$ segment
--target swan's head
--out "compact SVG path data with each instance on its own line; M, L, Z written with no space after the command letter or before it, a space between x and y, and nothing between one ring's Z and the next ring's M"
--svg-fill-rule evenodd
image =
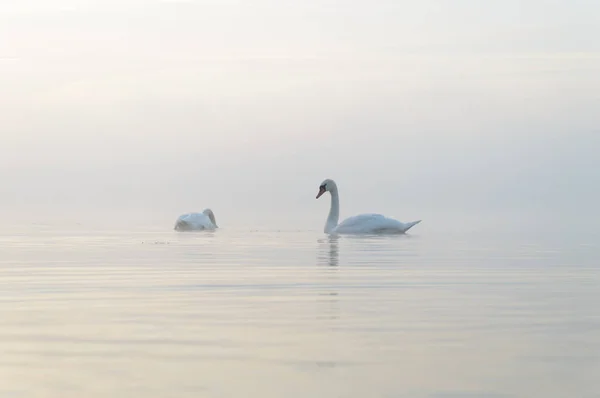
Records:
M218 227L216 223L215 217L213 211L210 209L208 208L203 211L204 212L202 213L208 216L212 223L216 227Z
M319 189L319 191L316 197L317 199L321 196L326 192L330 192L333 190L337 189L337 187L334 181L330 179L326 179L320 184Z

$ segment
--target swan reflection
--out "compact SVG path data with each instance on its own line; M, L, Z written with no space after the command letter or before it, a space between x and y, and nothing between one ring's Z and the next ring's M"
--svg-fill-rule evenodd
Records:
M339 262L339 236L331 235L327 237L317 240L319 247L317 261L318 265L338 266Z
M318 292L318 296L317 300L320 304L320 310L317 316L317 320L336 320L340 318L339 295L339 273L337 267L339 263L339 236L328 236L317 240L318 245L317 262L317 266L323 266L328 268L321 268L323 271L321 275L322 290Z

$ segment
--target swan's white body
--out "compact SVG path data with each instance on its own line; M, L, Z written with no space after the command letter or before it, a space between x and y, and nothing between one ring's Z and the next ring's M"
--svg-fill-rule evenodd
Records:
M213 212L209 209L205 209L202 213L187 213L180 216L176 221L174 229L178 231L207 230L214 230L218 228Z
M317 200L324 192L329 192L331 197L331 202L330 211L325 225L324 232L328 234L403 234L422 220L405 223L384 216L380 214L362 214L347 218L338 225L339 217L339 195L336 183L330 179L326 179L320 186L319 192L317 196Z

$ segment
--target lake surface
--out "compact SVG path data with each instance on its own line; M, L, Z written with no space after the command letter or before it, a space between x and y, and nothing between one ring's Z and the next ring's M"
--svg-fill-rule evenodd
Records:
M0 332L0 397L121 397L347 397L482 398L517 397L600 397L600 254L598 236L560 236L556 234L431 231L417 225L409 236L328 238L320 231L222 229L214 233L180 233L170 230L88 230L83 227L32 226L2 231L0 235L0 311L3 317Z

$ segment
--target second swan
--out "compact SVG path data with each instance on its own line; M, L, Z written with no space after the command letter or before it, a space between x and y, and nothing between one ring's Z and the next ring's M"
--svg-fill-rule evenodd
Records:
M218 228L215 218L214 214L211 209L206 209L201 213L187 213L180 216L176 221L174 229L178 231L189 231L208 230L212 231Z

